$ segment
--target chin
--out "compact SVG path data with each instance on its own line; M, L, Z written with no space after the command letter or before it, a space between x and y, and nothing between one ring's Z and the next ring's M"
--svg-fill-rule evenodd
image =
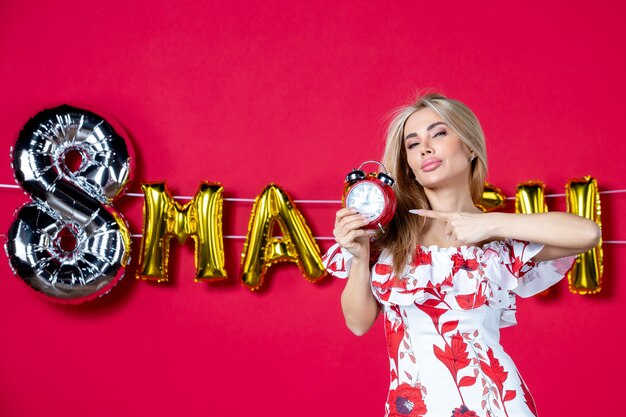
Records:
M423 179L418 179L417 181L422 187L427 188L433 188L442 185L442 183L445 183L446 178L440 178L440 176L433 176L433 178L428 178L427 180Z
M444 186L457 188L459 185L463 185L467 184L467 179L470 172L465 171L461 172L452 173L448 172L434 172L426 178L417 178L418 184L425 188L439 188Z
M459 185L461 185L461 182L450 178L443 178L439 179L419 182L418 183L425 189L429 189L450 188L458 188ZM464 181L462 184L466 184Z

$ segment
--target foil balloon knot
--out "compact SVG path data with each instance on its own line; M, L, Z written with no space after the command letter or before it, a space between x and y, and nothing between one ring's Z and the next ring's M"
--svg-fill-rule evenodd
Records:
M69 264L75 263L79 253L86 241L84 229L77 224L73 223L67 223L63 228L58 230L54 235L52 239L53 241L49 248L50 251L53 256L57 256L62 263Z
M92 162L89 157L89 151L80 145L66 145L64 146L59 146L55 151L53 156L54 166L57 172L60 174L61 178L65 178L74 181L79 180L80 176L84 171Z

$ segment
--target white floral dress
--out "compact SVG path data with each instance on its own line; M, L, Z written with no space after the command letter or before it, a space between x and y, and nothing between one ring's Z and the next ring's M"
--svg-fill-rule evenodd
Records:
M386 405L386 416L481 417L537 417L534 400L511 359L499 344L500 328L515 325L516 296L529 297L546 289L563 278L575 260L575 256L537 263L531 260L544 246L536 243L507 239L488 243L482 247L468 246L443 248L418 246L400 275L393 272L391 255L384 250L371 270L371 290L382 307L390 362L390 388ZM348 278L352 255L335 243L322 258L329 273L340 278Z

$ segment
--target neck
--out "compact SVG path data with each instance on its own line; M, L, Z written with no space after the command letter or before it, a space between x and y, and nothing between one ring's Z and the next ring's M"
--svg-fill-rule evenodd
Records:
M464 186L462 187L449 187L427 188L424 189L425 194L433 210L448 212L472 212L476 213L482 211L474 205L470 193L469 187Z
M458 212L481 213L483 211L475 206L471 198L469 187L453 187L425 188L424 190L432 209L445 212ZM461 242L444 240L446 225L446 221L431 219L427 219L421 234L420 241L422 245L427 246L435 245L441 247L458 246Z

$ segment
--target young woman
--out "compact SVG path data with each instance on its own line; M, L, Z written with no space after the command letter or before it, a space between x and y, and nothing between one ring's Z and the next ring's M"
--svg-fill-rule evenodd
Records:
M575 215L557 212L532 214L484 213L474 205L481 200L487 165L484 136L478 120L469 108L462 103L439 94L429 94L397 112L389 127L383 163L396 177L394 189L398 203L397 213L384 233L363 229L369 215L346 208L337 211L334 233L337 243L322 257L330 274L348 279L341 298L342 309L348 328L358 336L370 329L382 308L390 360L391 383L386 406L386 416L520 417L537 415L533 400L514 364L499 343L499 329L515 324L515 296L529 297L558 282L571 267L576 255L597 246L601 231L594 222Z

